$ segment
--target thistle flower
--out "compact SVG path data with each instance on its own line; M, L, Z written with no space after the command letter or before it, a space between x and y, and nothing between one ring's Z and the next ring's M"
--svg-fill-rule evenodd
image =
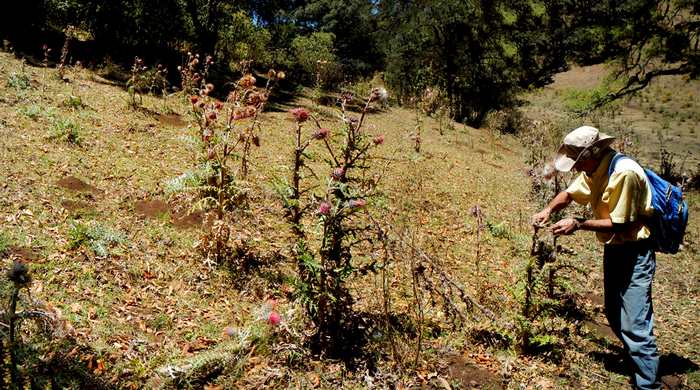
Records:
M207 118L212 121L215 121L217 119L217 115L216 111L209 111L207 115Z
M259 93L251 93L248 97L248 103L252 105L257 105L266 101L268 99L267 98L264 93L257 92Z
M240 86L245 89L247 89L255 85L256 83L256 78L251 74L245 74L238 82L239 86Z
M290 110L290 112L294 117L295 121L300 123L304 122L308 119L309 115L309 111L304 108L299 107L294 109Z
M249 118L254 116L256 112L257 111L255 107L249 106L247 106L243 108L237 108L233 111L232 118L234 120L239 120Z
M345 173L345 169L342 167L338 167L333 170L331 174L332 179L336 180L340 180L344 177Z
M223 107L223 103L219 101L218 100L215 104L215 109L217 110L221 110Z
M27 285L31 282L31 278L28 273L28 269L27 265L19 261L14 261L12 266L7 273L7 278L16 284L16 285L21 286Z
M236 332L235 328L228 326L226 327L225 327L223 331L224 335L228 336L229 337L233 337L236 333Z
M278 325L281 321L281 317L277 312L273 311L271 311L268 316L267 320L270 325L274 326Z
M318 214L323 215L329 215L332 207L330 203L326 201L322 201L319 205L318 210Z
M384 136L382 135L377 135L373 140L374 145L380 145L384 143Z
M328 128L320 128L314 132L312 136L313 139L318 140L322 140L328 138L330 131Z
M348 202L348 207L351 208L361 208L365 206L367 202L366 201L365 199L353 199Z
M199 102L199 97L195 95L194 95L190 97L190 100L193 105L197 104L198 100Z

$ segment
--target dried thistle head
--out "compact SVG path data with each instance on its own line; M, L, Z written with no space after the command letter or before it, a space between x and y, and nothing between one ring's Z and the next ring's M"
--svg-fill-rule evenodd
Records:
M20 261L15 260L7 275L8 279L12 281L17 287L22 287L27 285L31 282L31 278L29 274L27 265Z
M251 74L245 74L238 82L238 84L241 88L248 89L256 85L256 78Z

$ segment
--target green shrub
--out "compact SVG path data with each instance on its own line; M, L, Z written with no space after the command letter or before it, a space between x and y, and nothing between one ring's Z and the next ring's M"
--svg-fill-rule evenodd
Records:
M298 36L292 42L292 50L296 57L298 63L306 74L309 76L313 75L320 71L319 64L324 64L323 68L336 69L333 65L336 61L336 57L334 53L334 47L335 35L331 33L321 32L315 32L308 36Z
M126 242L126 238L122 233L105 227L99 223L95 222L87 224L73 221L70 227L68 245L71 250L77 249L82 247L90 249L97 257L107 257L111 249Z
M7 79L6 85L11 88L18 90L26 90L31 88L31 81L29 75L23 72L18 73L16 72L11 72Z
M11 240L10 239L5 232L0 231L0 256L4 255L6 251L7 251L11 244Z
M489 231L493 237L498 238L507 238L505 239L511 238L512 235L510 230L505 221L503 221L497 224L491 221L487 221L486 225Z
M54 119L49 138L64 141L76 145L81 145L83 141L82 129L78 124L67 118Z
M65 107L70 108L75 110L80 109L85 107L85 105L81 97L76 95L71 94L66 98L63 100L62 105Z
M41 115L42 113L42 107L36 104L30 104L32 105L21 107L18 111L19 113L31 119L36 121Z

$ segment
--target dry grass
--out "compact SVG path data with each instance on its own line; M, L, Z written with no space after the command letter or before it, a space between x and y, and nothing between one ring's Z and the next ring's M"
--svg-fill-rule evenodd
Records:
M417 371L409 370L416 341L408 334L395 341L401 360L382 353L375 371L350 372L336 362L291 353L305 328L299 306L287 298L291 287L284 277L293 274L294 266L288 258L292 238L271 185L272 177L288 175L292 156L293 123L285 111L264 114L260 149L253 150L249 207L235 215L233 229L258 251L279 262L241 283L223 267L208 270L193 247L199 237L200 227L182 228L178 222L187 211L187 205L175 202L148 215L140 200L165 200L164 183L191 168L193 156L179 137L189 132L186 125L128 108L126 91L98 81L90 71L71 70L69 83L57 80L53 69L25 68L33 87L21 90L5 83L11 74L20 71L20 62L7 53L0 53L0 208L1 232L12 253L24 252L34 276L33 294L61 309L76 331L75 343L90 347L104 366L90 367L95 375L120 388L171 386L163 367L208 369L223 361L227 366L203 381L229 388L282 387L363 388L383 384L468 386L471 379L491 387L482 370L465 371L467 366L479 368L510 388L626 388L626 376L607 370L603 362L611 348L573 322L567 325L573 332L560 362L549 361L545 356L521 357L508 345L485 346L473 338L475 328L511 333L519 308L516 296L527 258L530 231L527 221L537 206L526 197L530 187L523 162L527 153L514 138L458 125L440 137L435 120L425 120L421 155L413 153L414 112L396 108L369 116L370 132L386 135L379 167L391 160L382 183L386 201L376 205L377 214L396 231L409 231L415 243L482 304L497 313L497 320L471 320L464 328L452 329L444 320L444 313L424 296L426 315L434 331L427 337ZM690 194L692 221L688 235L690 247L677 257L660 256L655 291L659 341L663 353L674 353L696 362L700 361L696 320L699 316L697 252L698 238L698 194ZM602 322L600 308L589 299L602 295L601 254L588 235L561 240L577 252L573 260L587 271L587 276L568 275L575 301L589 317ZM70 249L73 222L99 225L123 235L124 240L110 248L110 255L100 259L86 246ZM415 316L408 259L390 264L390 294L396 315L413 320ZM369 275L353 284L357 310L380 313L383 301L380 276ZM480 205L487 221L503 226L507 234L482 233L481 259L475 259L476 227L469 208ZM49 139L55 118L69 119L80 126L81 145ZM187 116L187 105L176 95L165 101L146 96L143 103L149 111ZM286 325L274 330L259 319L262 308L269 298L276 298ZM95 187L69 190L57 182L70 176ZM226 326L252 332L244 341L222 334ZM79 96L86 108L63 104L69 96ZM693 386L700 386L697 373L683 378ZM205 383L183 380L180 386L200 386ZM292 105L311 105L302 98ZM336 128L328 117L324 123Z

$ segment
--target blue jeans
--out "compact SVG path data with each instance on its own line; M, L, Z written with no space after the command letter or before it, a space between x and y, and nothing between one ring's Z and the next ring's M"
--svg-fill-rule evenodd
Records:
M660 389L660 383L657 377L659 362L659 356L653 329L652 282L655 271L655 253L647 240L616 245L606 245L604 251L604 271L605 305L606 315L610 326L621 341L636 367L634 377L637 388L642 389Z

